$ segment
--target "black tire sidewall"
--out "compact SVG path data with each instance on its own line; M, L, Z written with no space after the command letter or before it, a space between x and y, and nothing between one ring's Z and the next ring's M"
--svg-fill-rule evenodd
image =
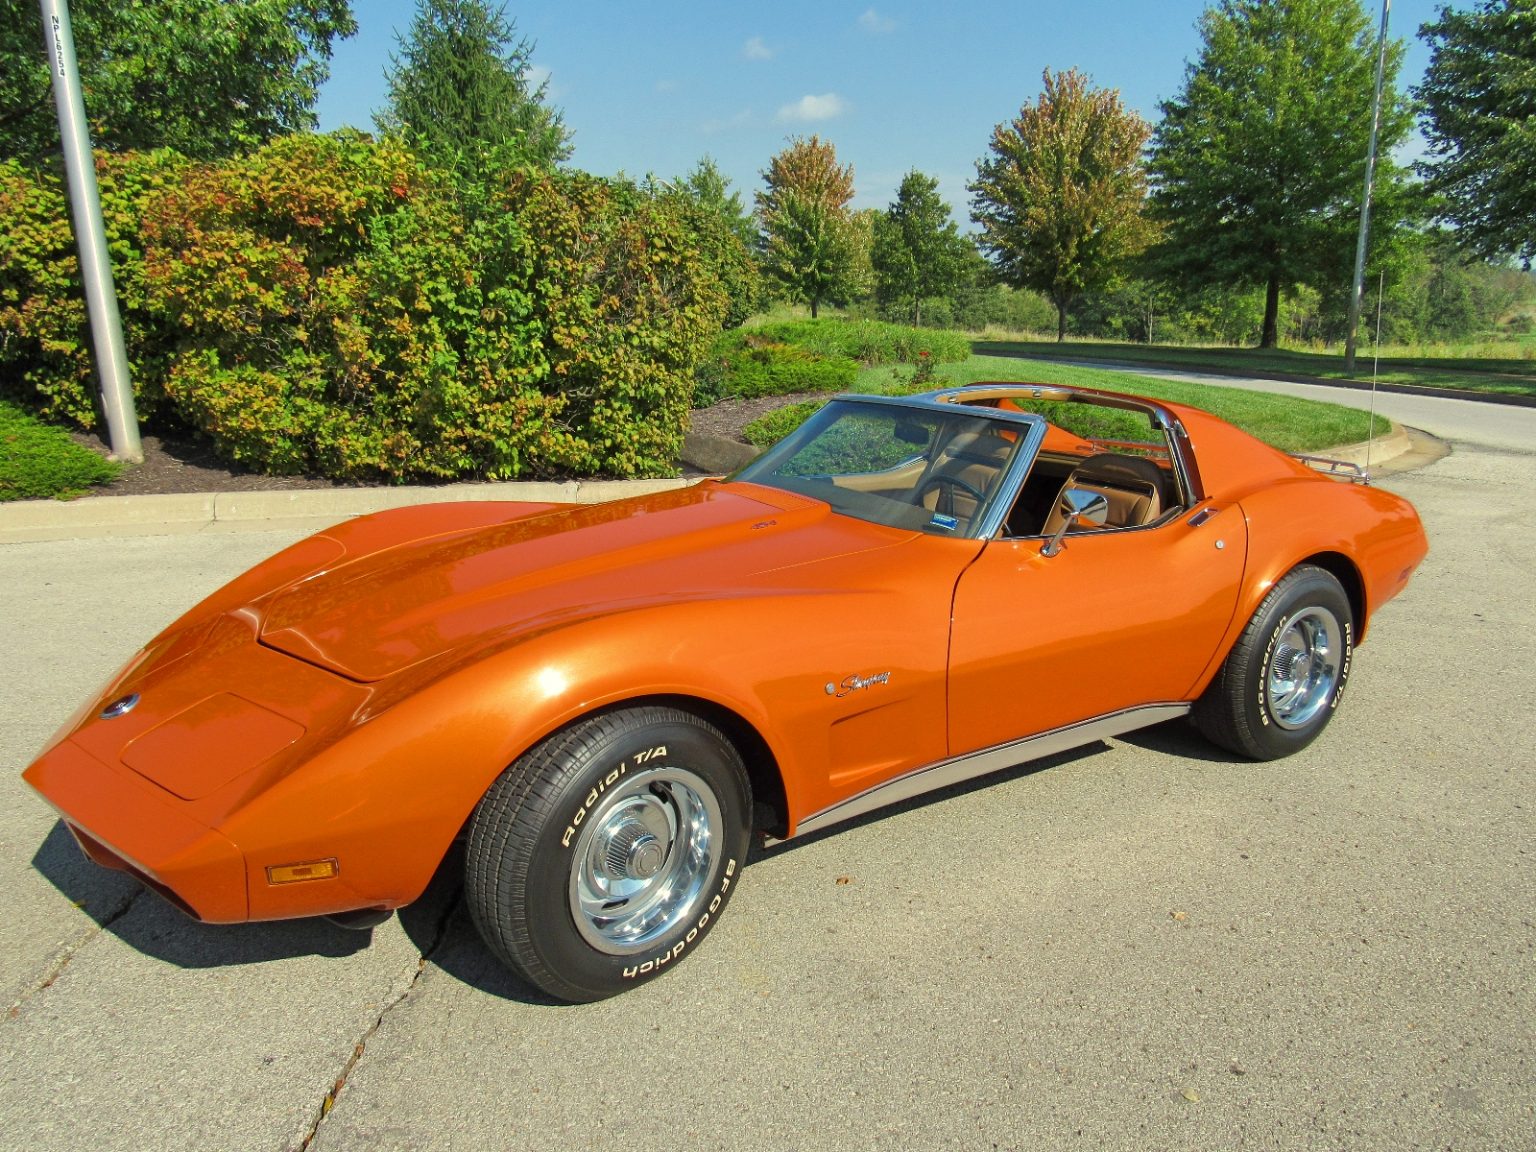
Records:
M749 793L744 769L733 749L711 729L684 722L650 720L622 730L593 748L572 770L558 793L549 818L537 834L527 870L525 903L531 944L543 966L570 987L562 991L571 999L597 999L616 994L658 976L696 949L720 917L740 877L749 840ZM570 903L571 874L576 862L583 817L598 807L608 788L621 786L626 777L661 766L685 769L699 777L713 792L721 814L719 845L693 911L678 925L641 952L618 956L598 950L578 930ZM666 748L666 754L636 760L659 748Z
M1252 630L1245 638L1247 644L1235 689L1241 696L1235 702L1256 752L1266 758L1278 758L1300 751L1317 738L1338 708L1348 682L1353 653L1354 631L1353 612L1344 591L1333 576L1320 568L1299 568L1277 586L1257 613ZM1311 606L1331 611L1342 629L1342 650L1339 673L1328 702L1306 725L1293 729L1281 727L1271 712L1266 691L1269 666L1276 646L1290 619Z

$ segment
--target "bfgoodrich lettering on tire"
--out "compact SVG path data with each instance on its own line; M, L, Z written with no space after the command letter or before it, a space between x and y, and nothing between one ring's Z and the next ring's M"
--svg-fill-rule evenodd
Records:
M1317 566L1303 565L1292 570L1269 591L1193 711L1195 721L1207 738L1231 751L1259 760L1275 759L1301 750L1319 735L1336 709L1347 682L1353 650L1354 622L1348 599L1335 577Z
M589 1001L607 997L659 975L696 949L722 913L741 872L749 837L750 787L740 756L721 732L697 716L672 708L642 707L597 715L556 733L512 764L483 796L470 823L465 894L476 925L492 951L526 981L562 1001Z

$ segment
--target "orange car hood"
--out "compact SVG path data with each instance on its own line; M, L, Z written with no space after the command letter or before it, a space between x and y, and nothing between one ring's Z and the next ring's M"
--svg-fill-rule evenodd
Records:
M783 579L763 580L764 574L901 543L913 535L832 514L825 504L755 486L705 483L685 489L606 505L566 507L473 529L404 541L355 559L344 557L331 567L262 598L262 643L360 682L378 681L420 662L464 646L529 634L555 625L610 612L687 599L749 595L783 589Z

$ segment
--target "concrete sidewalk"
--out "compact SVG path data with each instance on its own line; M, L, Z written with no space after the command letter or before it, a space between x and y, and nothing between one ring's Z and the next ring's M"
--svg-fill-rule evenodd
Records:
M694 478L623 481L514 482L419 486L298 489L183 494L85 497L74 501L31 500L0 504L0 544L100 536L177 534L207 530L236 531L269 530L294 522L309 521L315 529L346 519L392 508L428 503L490 500L591 504L687 486Z

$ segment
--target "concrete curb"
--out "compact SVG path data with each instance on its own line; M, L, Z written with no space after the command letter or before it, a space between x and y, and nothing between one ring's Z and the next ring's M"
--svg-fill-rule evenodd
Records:
M1411 451L1413 446L1408 430L1394 422L1388 434L1375 440L1337 447L1314 454L1364 467L1377 468Z
M630 481L505 482L416 487L294 489L190 494L93 497L72 501L22 501L0 504L0 544L114 535L165 535L209 530L250 531L279 526L283 522L312 522L314 529L349 518L387 509L427 503L480 500L579 503L595 503L678 488L694 482L688 478Z
M658 480L475 483L425 487L331 488L82 498L75 501L22 501L0 504L0 544L109 536L178 534L202 531L258 531L297 521L317 529L342 520L387 509L427 503L482 500L589 504L683 487L695 479ZM757 456L757 449L719 437L691 437L686 462L712 474L733 471ZM1391 433L1372 444L1362 443L1334 448L1319 454L1363 466L1368 458L1373 469L1413 449L1407 430L1394 423Z

